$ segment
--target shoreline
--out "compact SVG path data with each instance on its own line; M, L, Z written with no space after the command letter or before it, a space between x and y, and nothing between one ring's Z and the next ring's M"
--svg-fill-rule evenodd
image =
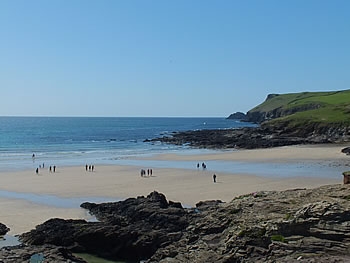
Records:
M30 230L52 217L89 219L85 210L79 207L58 207L53 204L49 205L26 199L26 195L33 194L43 198L50 196L58 197L56 201L60 202L60 198L75 199L83 197L92 202L98 198L102 201L117 201L131 197L146 196L153 191L163 192L168 200L179 202L184 206L193 206L200 201L220 199L225 202L230 202L234 197L259 191L284 190L298 188L313 188L323 185L342 183L342 174L337 175L333 178L295 176L292 169L287 177L260 176L253 173L229 172L218 172L214 170L197 170L193 165L193 169L144 167L135 165L97 165L94 172L87 172L83 166L76 166L58 167L57 173L49 173L47 169L41 170L37 176L34 171L0 172L1 185L0 192L5 191L24 194L21 198L0 196L0 208L2 212L0 216L0 221L10 227L10 234L19 234ZM339 152L340 147L288 146L270 149L248 150L194 155L168 154L146 157L146 160L189 161L194 164L199 161L223 161L231 160L252 162L263 161L268 164L277 159L286 163L297 160L303 160L302 166L311 161L345 162L349 160L346 155ZM141 168L146 169L153 168L153 176L140 177ZM217 183L213 183L213 173L217 174Z

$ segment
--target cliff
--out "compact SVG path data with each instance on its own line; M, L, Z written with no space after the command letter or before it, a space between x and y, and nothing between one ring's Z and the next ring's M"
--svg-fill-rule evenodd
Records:
M331 126L350 126L350 90L344 90L346 91L326 92L308 92L285 94L270 94L263 103L248 111L247 116L248 121L258 123L265 123L265 125L278 123L299 125L312 124L320 124L320 123ZM273 123L269 121L274 120Z

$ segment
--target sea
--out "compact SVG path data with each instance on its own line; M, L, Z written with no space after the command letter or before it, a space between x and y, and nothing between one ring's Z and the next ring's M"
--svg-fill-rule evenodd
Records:
M179 152L196 153L206 151L191 148L187 145L179 146L153 142L144 142L145 140L163 136L170 136L173 131L181 131L211 129L224 129L256 126L255 124L222 118L189 118L115 117L0 117L0 171L8 171L30 169L34 169L39 166L46 165L66 166L92 164L116 164L118 160L127 160L137 156L145 156L168 152Z
M40 166L47 168L54 165L58 167L66 166L105 165L130 165L160 168L172 168L193 169L196 164L188 161L169 161L147 160L139 158L163 153L190 154L200 154L226 151L224 150L195 149L187 145L174 145L157 142L145 142L145 140L165 136L171 136L172 132L181 131L212 129L226 129L248 127L255 127L256 124L218 117L177 118L153 117L0 117L0 171L13 171L33 169L33 171ZM345 170L349 169L343 164L335 164L331 162L313 162L309 160L285 163L277 162L252 162L224 161L213 160L205 162L209 170L233 173L254 174L260 176L274 176L281 177L298 176L336 178Z

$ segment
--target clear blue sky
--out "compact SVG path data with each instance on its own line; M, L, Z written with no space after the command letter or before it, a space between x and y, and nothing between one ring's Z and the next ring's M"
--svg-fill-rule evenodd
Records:
M289 0L282 1L226 0L142 0L94 0L42 0L1 0L0 5L0 116L214 116L225 117L236 111L245 112L264 101L268 93L288 93L304 91L321 91L350 89L350 0Z

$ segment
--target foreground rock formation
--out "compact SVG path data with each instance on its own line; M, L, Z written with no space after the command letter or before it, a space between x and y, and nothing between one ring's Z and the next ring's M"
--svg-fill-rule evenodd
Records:
M74 220L52 219L36 227L36 229L22 235L21 239L26 245L0 250L0 258L5 262L26 262L24 261L11 261L4 258L14 251L19 256L23 253L27 253L32 249L46 253L56 251L63 260L49 262L85 262L71 256L70 252L84 252L98 255L109 259L142 260L149 262L217 262L221 263L246 262L350 262L350 185L331 185L313 189L297 189L280 192L274 191L252 193L235 198L229 203L213 200L198 203L195 208L186 209L179 204L166 200L164 195L154 192L146 197L131 198L120 202L100 204L87 203L81 204L98 218L100 222L87 222L83 220Z

